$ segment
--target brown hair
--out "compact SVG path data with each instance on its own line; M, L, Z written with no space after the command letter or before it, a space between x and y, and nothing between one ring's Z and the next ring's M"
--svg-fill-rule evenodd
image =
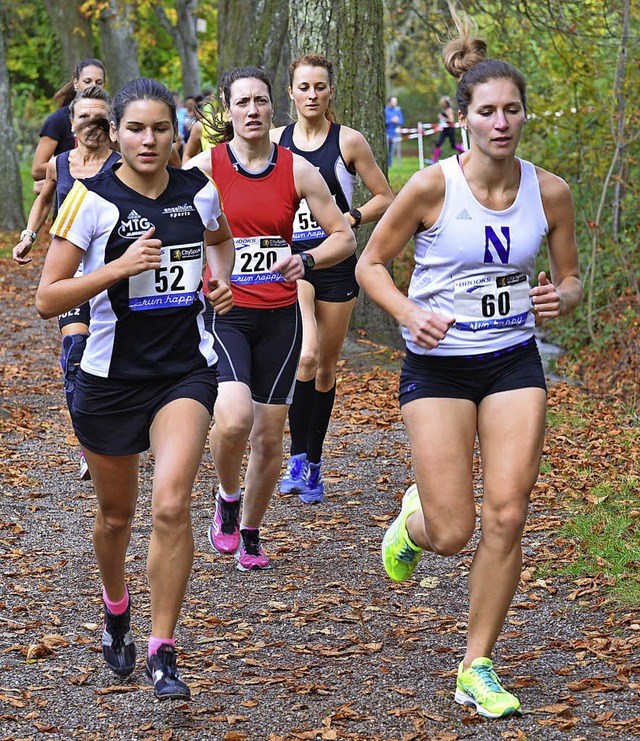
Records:
M88 58L81 61L76 67L69 82L68 82L54 94L54 100L59 108L70 104L76 95L75 84L80 78L82 72L86 67L95 66L102 70L104 76L106 72L104 64L100 60L93 58Z
M292 89L295 71L301 66L322 67L327 71L328 78L330 87L333 86L334 73L333 72L333 65L331 61L325 57L319 54L311 53L313 54L307 54L293 61L289 67L289 85ZM334 123L338 122L332 103L331 98L325 113L326 119Z
M197 105L195 109L196 119L201 122L208 139L217 144L232 141L234 134L232 122L225 114L225 110L229 108L231 87L234 82L243 79L254 78L264 83L268 90L269 99L273 104L273 99L271 83L265 71L260 68L250 66L227 69L221 76L219 88L219 102L205 101L207 105L203 108L201 104Z
M466 116L475 86L493 79L509 79L518 87L523 106L526 112L526 82L522 73L509 63L498 59L486 58L487 45L484 40L474 35L475 29L472 19L464 12L457 13L455 0L448 0L449 10L458 31L458 37L448 42L443 49L442 54L443 63L447 71L458 80L456 99L460 111Z

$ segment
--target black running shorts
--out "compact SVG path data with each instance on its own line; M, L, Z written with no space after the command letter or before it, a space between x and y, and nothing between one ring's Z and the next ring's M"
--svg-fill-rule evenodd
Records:
M171 401L183 398L194 399L203 405L211 415L217 396L217 373L215 367L205 367L178 378L151 380L129 380L102 378L79 370L77 375L71 416L77 438L84 447L98 454L117 456L131 455L145 451L150 447L149 431L156 414Z
M401 370L399 396L401 406L410 401L421 398L454 398L467 399L478 405L487 396L503 391L534 387L546 390L546 384L541 360L534 337L524 343L501 351L473 356L445 356L421 355L408 350Z
M274 309L252 308L235 306L227 313L221 316L212 312L205 313L205 326L213 333L215 350L218 356L219 382L238 381L249 386L253 401L265 404L291 404L302 342L302 323L297 301L291 305Z

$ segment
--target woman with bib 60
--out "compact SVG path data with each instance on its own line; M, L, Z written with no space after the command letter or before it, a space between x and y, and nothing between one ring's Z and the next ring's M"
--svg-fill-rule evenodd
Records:
M452 11L461 35L442 51L446 69L456 77L460 124L468 129L471 149L418 172L408 181L377 227L359 262L356 275L366 292L401 324L408 349L400 380L400 402L410 441L416 483L404 495L401 512L383 539L383 560L388 575L397 583L410 577L424 551L450 556L465 548L475 529L476 511L473 487L473 453L477 434L482 458L483 497L480 539L469 575L469 612L467 649L458 669L455 699L490 719L519 713L520 701L500 685L490 659L519 581L522 556L521 543L531 491L537 479L545 429L546 385L534 335L535 320L552 320L573 310L582 296L574 228L574 212L569 188L562 179L515 156L526 117L525 81L520 72L504 61L485 58L486 42L471 36L469 19ZM416 265L407 298L394 285L385 265L398 255L413 235ZM536 256L546 238L551 272L536 273Z

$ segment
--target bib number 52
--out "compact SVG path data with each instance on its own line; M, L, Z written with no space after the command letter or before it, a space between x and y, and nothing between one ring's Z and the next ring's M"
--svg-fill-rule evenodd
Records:
M157 293L164 294L170 291L186 291L186 287L183 282L184 274L184 269L181 265L177 265L165 266L160 268L155 271L155 288Z

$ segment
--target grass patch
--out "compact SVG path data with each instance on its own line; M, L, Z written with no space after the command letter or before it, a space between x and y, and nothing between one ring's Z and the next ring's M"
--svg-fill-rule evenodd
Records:
M388 179L392 190L396 193L400 190L414 173L420 169L419 164L419 158L416 156L403 156L400 162L394 158L394 162L388 173Z
M31 158L23 157L20 163L20 172L22 184L23 196L23 200L25 215L27 218L36 197L33 188L34 182L31 173Z
M632 475L594 484L586 496L587 501L573 506L571 518L564 525L562 534L572 539L577 545L577 556L574 561L563 568L560 572L574 576L593 576L602 573L609 578L615 577L616 583L610 593L613 598L625 605L637 604L640 598L640 511L637 500L637 492L640 485L640 479Z

